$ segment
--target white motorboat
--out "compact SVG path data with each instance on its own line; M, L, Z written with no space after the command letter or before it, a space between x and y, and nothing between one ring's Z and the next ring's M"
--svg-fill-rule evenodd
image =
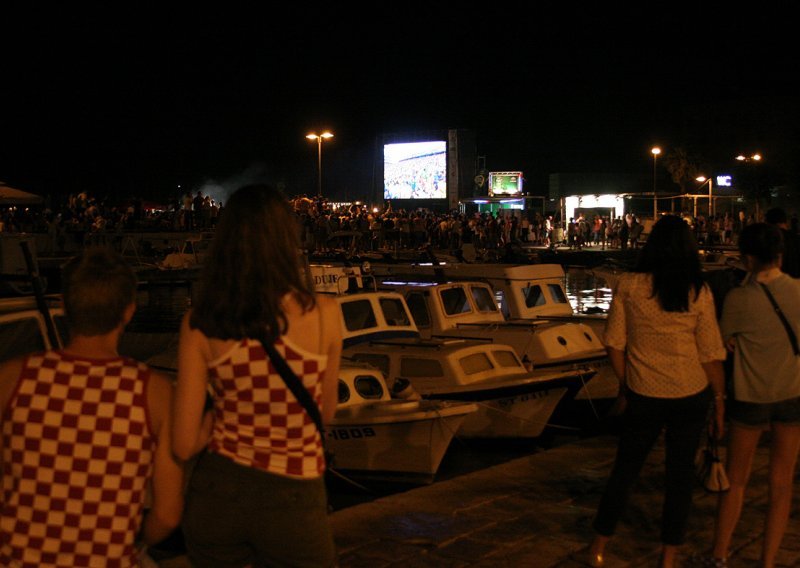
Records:
M566 295L563 268L556 264L509 265L459 263L437 265L372 265L375 275L382 280L382 284L412 279L419 282L435 280L453 285L456 281L467 281L476 291L467 293L463 306L468 315L451 314L441 321L456 323L465 335L468 326L485 325L487 316L498 329L503 326L518 338L513 343L524 358L526 354L535 368L560 367L566 364L590 364L597 372L594 379L575 396L576 400L614 399L618 394L619 382L610 366L601 338L605 323L605 314L585 315L575 313ZM480 311L474 295L482 298L486 293L478 290L476 282L488 284L500 314L488 310L487 303L482 299ZM419 301L407 299L416 318ZM443 301L431 294L426 301L445 305ZM531 343L527 343L519 330L528 330ZM492 337L500 337L498 331L490 331ZM484 319L483 325L470 320ZM462 297L460 293L450 292L452 296ZM503 342L512 343L506 337Z
M411 477L432 480L438 470L445 453L453 437L465 419L478 408L475 403L431 400L393 399L380 371L367 365L343 363L339 376L339 400L335 417L326 430L326 445L334 454L334 468L372 477Z
M528 372L511 346L483 341L459 339L396 339L364 342L345 349L345 356L353 360L366 362L381 370L392 385L397 381L407 381L424 399L477 402L479 410L466 418L458 433L466 437L498 438L513 437L537 437L542 434L559 402L570 389L576 389L595 375L591 368L567 371L549 370Z

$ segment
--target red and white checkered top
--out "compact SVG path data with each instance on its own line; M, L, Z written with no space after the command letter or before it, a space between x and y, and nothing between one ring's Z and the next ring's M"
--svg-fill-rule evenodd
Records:
M2 499L0 521L0 565L19 567L127 567L136 565L134 542L141 523L146 484L151 475L155 446L146 406L146 397L149 369L144 365L128 358L90 360L55 351L29 356L24 365L14 393L3 412L2 427Z
M285 384L258 340L246 339L237 344L228 352L209 364L209 372L215 395L215 425L209 449L239 464L286 476L306 478L317 478L324 472L325 466L321 439L316 425ZM275 342L275 347L308 390L316 402L321 406L322 382L328 356L307 352L284 337Z

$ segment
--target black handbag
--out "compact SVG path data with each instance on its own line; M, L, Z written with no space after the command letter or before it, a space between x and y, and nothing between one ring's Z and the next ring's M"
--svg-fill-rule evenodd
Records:
M325 449L325 433L322 421L322 417L318 406L299 378L292 370L284 358L278 353L273 344L266 340L266 336L257 338L259 341L288 388L303 407L316 426L319 431L327 468L330 469L333 465L333 454Z

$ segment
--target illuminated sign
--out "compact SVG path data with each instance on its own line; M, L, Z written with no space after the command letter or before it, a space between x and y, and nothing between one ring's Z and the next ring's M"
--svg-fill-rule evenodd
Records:
M489 196L518 195L522 193L523 176L522 172L489 172Z
M716 185L719 187L732 187L732 175L720 175L716 177Z

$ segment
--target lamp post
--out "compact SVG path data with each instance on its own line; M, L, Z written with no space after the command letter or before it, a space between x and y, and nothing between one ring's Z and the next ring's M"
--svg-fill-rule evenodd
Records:
M709 205L708 204L709 219L713 214L713 204L712 191L713 183L712 178L707 178L701 175L696 178L696 181L701 182L701 184L698 188L698 190L702 188L705 183L708 183L708 191ZM696 217L696 211L695 214Z
M752 192L755 198L756 214L756 220L760 219L760 189L758 186L758 178L751 172L750 178L752 181ZM762 155L758 153L754 153L753 155L747 156L740 154L734 159L744 164L754 162L757 164L762 160Z
M654 147L650 150L653 156L653 223L657 222L657 185L656 168L657 156L661 153L661 149L658 147Z
M321 159L322 145L322 139L331 139L334 135L328 131L326 131L321 134L311 133L306 136L307 139L312 140L316 140L318 147L318 197L322 197L322 163Z

